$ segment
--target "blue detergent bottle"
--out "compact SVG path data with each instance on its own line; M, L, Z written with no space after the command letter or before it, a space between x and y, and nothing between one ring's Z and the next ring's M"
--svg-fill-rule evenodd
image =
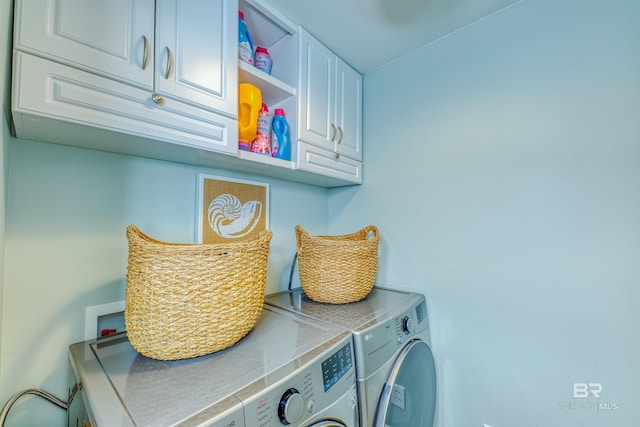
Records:
M247 26L244 20L244 13L241 11L239 11L239 55L239 59L253 66L255 62L254 55L254 46Z
M289 161L291 157L291 147L289 126L283 109L275 109L272 125L272 153L273 157Z

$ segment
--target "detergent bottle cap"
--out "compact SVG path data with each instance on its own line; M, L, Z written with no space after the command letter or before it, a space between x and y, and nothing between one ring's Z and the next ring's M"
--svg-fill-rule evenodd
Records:
M268 107L265 103L262 103L262 105L260 111L261 112L269 112Z
M244 20L244 12L241 10L238 11L239 18Z
M276 108L274 112L274 115L279 116L285 116L285 114L284 109L278 108Z
M256 48L256 52L267 53L268 55L268 50L265 48L261 46L257 46Z

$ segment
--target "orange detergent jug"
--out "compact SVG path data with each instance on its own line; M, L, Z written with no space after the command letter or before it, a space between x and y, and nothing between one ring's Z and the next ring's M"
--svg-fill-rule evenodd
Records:
M250 150L249 143L256 137L259 111L262 105L262 97L261 90L257 87L248 83L241 83L239 86L239 102L238 113L239 135L239 149L244 150Z

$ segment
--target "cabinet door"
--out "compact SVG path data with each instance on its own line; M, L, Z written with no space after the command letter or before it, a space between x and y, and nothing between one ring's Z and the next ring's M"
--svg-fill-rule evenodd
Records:
M336 81L336 117L335 121L338 129L338 134L336 138L336 152L357 160L362 160L362 76L341 60L337 59Z
M23 0L15 2L15 33L14 47L18 50L24 51L103 76L150 90L153 84L154 0Z
M334 116L335 66L336 56L328 49L305 31L301 29L300 34L299 100L298 129L298 138L308 142L328 149L333 150L337 130L333 122Z
M156 0L156 61L155 90L159 94L233 117L237 117L237 60L238 4L237 0Z
M60 140L67 143L77 135L65 123L84 126L83 134L93 131L90 138L80 138L79 146L119 152L152 158L165 157L163 152L168 152L178 146L197 149L198 153L215 152L237 155L237 121L191 105L169 99L161 106L154 104L147 89L141 89L90 73L17 51L14 57L14 74L12 108L17 136L34 139L46 131L53 141ZM148 140L165 141L171 144L150 144ZM120 135L114 137L113 131Z

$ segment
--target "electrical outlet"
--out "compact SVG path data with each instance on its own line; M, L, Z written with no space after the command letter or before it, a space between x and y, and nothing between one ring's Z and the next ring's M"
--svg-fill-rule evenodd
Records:
M405 408L405 388L398 384L394 384L392 389L391 398L391 404L392 404L404 410Z
M85 340L89 340L99 338L102 334L102 330L121 332L125 330L124 321L124 317L125 301L119 301L111 303L95 306L87 307L85 313Z

